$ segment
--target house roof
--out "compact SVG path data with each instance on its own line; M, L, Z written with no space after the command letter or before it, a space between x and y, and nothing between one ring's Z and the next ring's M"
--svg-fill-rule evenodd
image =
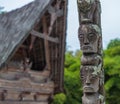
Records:
M36 0L24 6L23 7L12 11L4 14L0 14L0 67L2 67L10 57L11 56L12 56L18 47L26 38L29 34L32 29L37 21L39 21L45 11L46 11L53 0Z

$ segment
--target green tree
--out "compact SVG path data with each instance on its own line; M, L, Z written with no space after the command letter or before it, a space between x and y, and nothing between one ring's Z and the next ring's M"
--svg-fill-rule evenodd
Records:
M63 93L59 93L61 94L56 94L53 99L53 103L51 104L65 104L66 99L66 95Z
M119 84L120 80L120 40L118 39L114 39L113 41L112 39L108 45L108 50L107 48L104 52L105 56L104 57L104 61L105 77L105 82L106 98L106 104L119 104L120 102L120 97L119 99L120 93L119 94L120 90L120 82Z
M82 92L80 78L80 73L79 75L80 71L80 59L81 53L78 49L78 51L75 52L77 53L74 53L71 51L66 52L66 53L65 57L66 56L65 60L66 58L65 63L65 77L64 75L65 83L64 81L65 88L67 99L66 104L80 104L81 100Z
M114 48L112 47L120 46L120 39L118 38L111 40L107 47L107 49Z

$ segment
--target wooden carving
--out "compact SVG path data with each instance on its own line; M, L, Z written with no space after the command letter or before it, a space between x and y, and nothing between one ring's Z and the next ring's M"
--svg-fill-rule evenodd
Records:
M101 22L100 24L101 20L100 16L101 10L100 4L99 0L77 0L78 5L79 19L80 24L83 23L89 22L90 23L96 24L100 26Z
M96 25L90 24L81 24L80 28L79 29L79 37L81 48L81 49L83 52L84 53L99 53L100 55L101 52L101 48L102 46L101 43L102 45L101 41L101 37L102 37L100 28Z
M99 0L77 0L78 6L79 20L80 26L78 32L78 37L80 42L80 46L83 54L82 53L81 62L81 69L80 73L83 89L83 91L82 104L104 104L104 86L103 88L104 82L104 74L102 56L102 37L100 16L100 10L101 12L100 4Z

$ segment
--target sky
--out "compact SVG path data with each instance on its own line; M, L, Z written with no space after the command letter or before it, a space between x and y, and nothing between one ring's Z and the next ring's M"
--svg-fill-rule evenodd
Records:
M119 13L120 9L120 0L100 0L101 2L102 13L101 14L102 33L103 41L103 47L104 49L108 46L107 45L111 39L120 38L120 11ZM67 26L67 44L68 50L72 50L74 51L78 49L80 49L80 45L78 39L78 32L77 34L79 25L78 19L77 4L76 0L67 0L69 1L68 6L68 15L67 19L68 17ZM9 11L10 11L17 8L21 7L26 4L34 0L0 0L0 6L6 7L4 9L4 10Z

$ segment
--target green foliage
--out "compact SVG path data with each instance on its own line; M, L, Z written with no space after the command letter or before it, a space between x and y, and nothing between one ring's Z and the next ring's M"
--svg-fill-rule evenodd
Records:
M106 50L105 51L105 55L110 56L110 57L119 56L120 54L120 46L115 46L117 47L110 48Z
M120 46L120 39L117 38L112 40L111 39L110 43L109 43L107 48L109 49L117 46Z
M65 104L66 99L66 95L63 93L59 93L61 94L56 94L53 99L53 103L51 104Z
M79 72L80 74L80 59L81 53L80 51L76 51L76 52L74 55L73 52L66 52L65 65L65 71L64 82L65 88L67 99L66 103L64 104L80 104L81 100L82 92L81 87L80 76Z
M105 56L104 57L104 61L105 77L105 84L106 96L106 100L107 104L119 104L120 100L119 95L120 97L120 82L119 84L120 80L120 41L119 39L115 39L111 41L108 46L108 49L104 51Z

